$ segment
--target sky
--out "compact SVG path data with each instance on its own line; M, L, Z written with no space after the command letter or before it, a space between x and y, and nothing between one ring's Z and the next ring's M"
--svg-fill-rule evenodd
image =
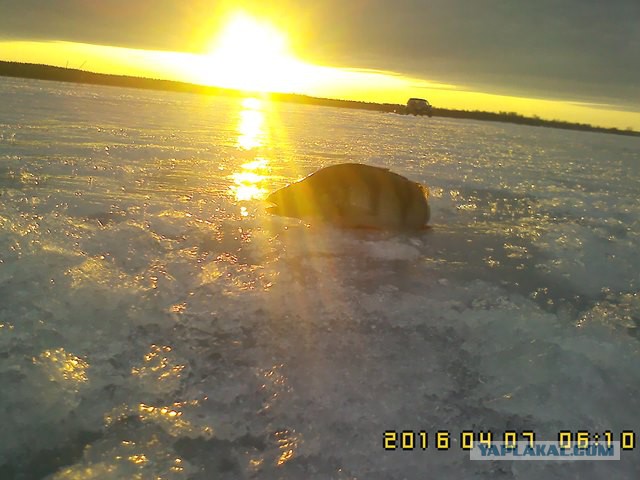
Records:
M241 11L285 34L288 53L307 64L325 68L306 72L318 82L296 82L292 73L289 90L313 95L404 104L409 96L425 97L438 107L518 112L529 115L640 130L640 0L349 0L204 1L200 0L0 0L0 59L49 63L91 70L186 79L187 63L212 49L213 42L229 21L231 12ZM206 78L192 73L190 78L207 83ZM172 64L169 56L176 53L184 54ZM256 77L255 71L245 70L244 77Z

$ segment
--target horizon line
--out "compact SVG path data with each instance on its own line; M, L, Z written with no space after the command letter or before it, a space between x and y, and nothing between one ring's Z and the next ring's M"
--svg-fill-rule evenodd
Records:
M77 68L39 63L0 60L0 76L15 78L24 78L48 81L62 81L71 83L92 84L110 86L213 95L231 96L254 95L268 96L276 101L313 104L317 105L380 111L390 113L401 113L406 106L402 104L312 96L307 94L291 92L269 92L245 90L170 79L97 72L79 68L87 64L87 59ZM537 115L527 116L515 112L453 109L433 105L433 116L511 123L583 131L618 134L630 136L640 136L640 132L630 127L623 129L616 127L604 127L583 123L543 119ZM35 68L71 73L89 74L95 78L52 78L43 71L35 72ZM30 72L7 71L7 67L20 66L31 68ZM117 80L111 83L98 82L102 79ZM123 84L126 80L135 84ZM146 82L145 86L138 83Z

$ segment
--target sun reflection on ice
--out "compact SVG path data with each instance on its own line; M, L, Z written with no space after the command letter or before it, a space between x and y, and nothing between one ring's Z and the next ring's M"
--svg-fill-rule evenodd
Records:
M33 364L41 365L48 371L50 381L64 382L68 382L76 387L83 383L88 381L87 370L90 367L88 363L75 355L68 353L62 347L54 350L45 350L37 357L33 357Z
M239 134L238 141L238 145L245 150L250 150L263 145L265 116L262 103L259 99L253 98L247 98L242 101L243 110L240 111L240 121L238 127Z
M142 422L150 422L159 425L171 434L176 436L189 435L195 432L201 434L205 432L197 428L190 422L181 418L183 413L180 409L184 407L186 403L177 402L170 406L153 406L142 403L138 404L138 416ZM196 405L199 404L195 399L191 404Z
M265 176L259 174L254 172L246 171L242 171L231 174L235 184L232 188L234 191L234 195L237 201L246 201L263 198L267 190L259 185L265 180Z
M171 380L172 377L178 378L185 367L184 365L172 365L172 359L167 355L172 349L168 346L160 346L153 344L149 352L144 357L144 364L139 367L133 367L131 371L132 375L143 377L147 376L155 378L159 381Z
M261 157L257 157L252 161L243 164L240 170L229 175L234 184L230 186L230 192L237 202L255 200L264 198L268 190L263 185L267 177L264 173L268 167L268 161ZM242 150L251 151L265 145L266 137L263 127L265 120L262 101L255 98L247 98L242 101L243 109L240 113L240 121L238 125L238 145ZM247 217L249 213L246 206L241 206L241 216Z
M176 356L171 347L152 344L149 351L143 356L144 360L138 365L132 367L131 372L132 377L137 380L139 386L149 392L165 393L177 391L183 383L187 366Z
M285 429L286 430L276 431L274 435L276 439L280 453L276 463L278 467L283 465L294 457L299 441L294 431Z

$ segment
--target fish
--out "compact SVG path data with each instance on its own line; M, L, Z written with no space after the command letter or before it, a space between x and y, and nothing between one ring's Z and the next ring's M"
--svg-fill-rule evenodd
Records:
M385 168L356 163L345 163L325 167L296 182L290 184L270 194L265 200L273 205L267 208L267 212L281 216L297 218L312 224L316 223L332 225L345 228L357 228L383 230L416 230L425 228L430 216L429 191L426 186L408 179Z

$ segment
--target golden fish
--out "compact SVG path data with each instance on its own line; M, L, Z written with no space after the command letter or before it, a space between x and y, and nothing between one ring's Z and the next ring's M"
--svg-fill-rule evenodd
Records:
M366 228L390 230L409 230L423 228L430 218L430 208L428 202L428 189L424 186L386 169L362 164L346 163L323 168L298 181L273 192L266 200L275 205L266 209L269 213L302 219L309 222L328 223L342 227L353 228Z

